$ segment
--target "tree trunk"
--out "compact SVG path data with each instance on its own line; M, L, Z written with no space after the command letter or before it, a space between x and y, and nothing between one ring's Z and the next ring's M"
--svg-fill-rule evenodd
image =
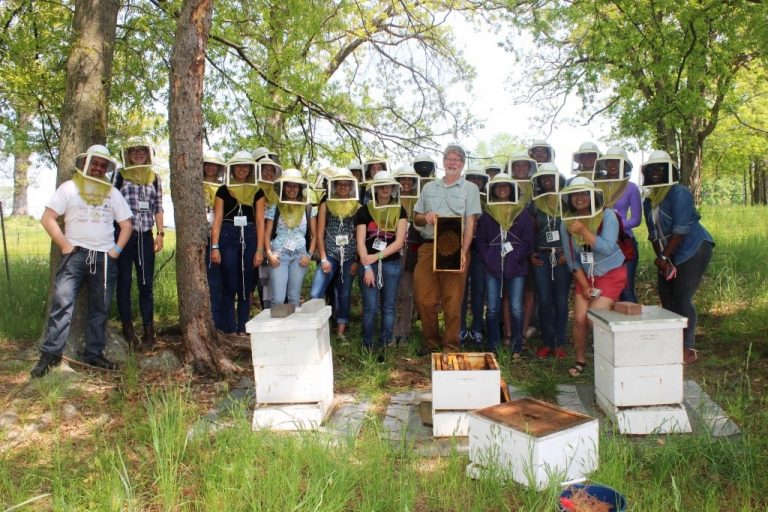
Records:
M76 0L71 46L66 66L66 88L62 111L56 187L72 177L76 155L87 150L91 144L106 144L110 84L119 1L114 0ZM85 286L78 297L78 306L72 321L67 348L69 354L82 344L85 327L85 315L87 299ZM58 247L52 242L50 263L49 282L53 283L61 255ZM49 292L48 303L51 298Z
M24 216L28 215L28 203L27 199L28 179L28 173L31 153L28 143L28 135L31 125L32 116L21 109L17 109L16 114L16 122L14 152L14 185L13 202L11 215L18 216Z
M201 173L203 165L202 136L203 115L202 110L203 84L205 68L205 52L211 23L213 0L184 0L177 22L174 44L171 57L169 119L170 145L171 191L174 205L177 236L177 274L184 277L177 280L180 322L183 335L186 361L198 370L227 375L240 369L224 355L219 345L218 336L213 324L204 259L207 231Z
M698 132L690 133L681 133L680 148L680 161L681 183L689 188L693 196L695 204L699 204L701 193L701 171L703 156L703 145L704 139Z

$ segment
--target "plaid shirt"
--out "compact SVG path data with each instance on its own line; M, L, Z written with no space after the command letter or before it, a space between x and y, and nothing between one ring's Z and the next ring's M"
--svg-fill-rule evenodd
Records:
M162 200L162 189L160 176L157 176L157 189L154 184L146 185L138 185L126 180L123 181L120 191L125 198L134 215L132 221L133 230L137 232L144 232L152 229L155 222L154 215L158 213L163 213ZM139 201L148 201L150 207L145 211L139 211Z

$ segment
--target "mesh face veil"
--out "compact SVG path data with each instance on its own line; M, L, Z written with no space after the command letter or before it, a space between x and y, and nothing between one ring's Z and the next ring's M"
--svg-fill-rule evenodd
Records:
M389 167L386 159L384 158L375 157L364 162L362 168L363 166L363 175L364 183L367 183L374 179L375 175L381 172L389 172Z
M679 182L680 178L680 173L679 169L668 153L660 150L657 150L652 152L647 161L642 165L641 170L643 181L643 186L650 190L649 198L654 209L662 202L666 195L673 185Z
M527 151L528 156L533 159L538 163L553 162L555 158L555 152L551 145L545 141L541 140L537 141L534 141L529 147Z
M533 200L536 207L550 217L560 216L560 203L559 192L565 185L565 179L559 172L556 166L550 163L546 163L539 166L537 172L531 179L533 190Z
M155 163L155 153L154 149L151 145L143 143L139 143L130 145L122 149L121 153L123 164L123 168L120 172L124 179L136 184L143 185L151 185L156 177L153 167Z
M577 177L572 179L560 192L561 204L561 215L564 220L586 219L594 217L603 211L604 204L602 191L594 186L592 182L585 178Z
M585 177L592 180L594 176L594 169L597 159L603 155L596 144L591 142L585 142L580 145L578 151L574 152L572 158L573 165L572 172L575 176Z
M400 200L401 204L406 210L409 219L412 219L413 213L413 209L418 198L421 189L420 182L421 178L410 165L403 165L394 173L394 178L400 186Z
M621 197L628 184L632 169L632 165L628 158L627 152L621 148L615 147L610 147L602 157L595 162L594 185L602 190L605 203L605 207L611 208Z
M241 205L252 206L258 189L256 165L249 152L245 151L238 151L227 163L227 169L226 184L229 192Z
M506 173L510 178L516 182L521 189L523 195L522 200L525 204L532 199L532 184L530 179L536 172L538 168L538 163L533 159L528 156L527 152L523 151L513 153L506 165Z
M306 207L309 203L309 185L298 169L287 169L282 172L281 176L273 185L279 199L277 205L280 211L281 218L289 228L298 226L305 214Z
M110 172L114 177L117 164L110 154L107 148L102 145L91 145L86 152L76 156L75 161L76 172L72 175L72 179L83 201L92 206L99 206L110 196L112 185L107 177Z
M400 214L400 185L389 172L379 173L367 186L367 191L369 198L367 205L369 213L376 223L380 230L387 231L395 231Z
M203 184L206 206L210 208L214 206L216 190L226 182L226 164L221 156L213 152L208 152L204 155L203 164Z
M486 212L495 220L504 231L510 229L516 219L525 208L525 203L521 201L523 194L521 189L518 183L505 175L500 174L489 181L487 200L485 207Z
M359 198L359 187L357 181L349 170L345 169L338 169L333 176L327 179L325 186L326 206L331 214L339 218L348 218L355 214L360 205Z

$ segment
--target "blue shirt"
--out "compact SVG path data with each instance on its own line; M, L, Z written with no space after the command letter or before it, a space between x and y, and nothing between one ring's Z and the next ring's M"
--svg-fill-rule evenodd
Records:
M563 247L569 268L573 271L582 268L588 276L601 276L614 269L623 265L625 258L618 244L618 232L619 228L617 215L612 209L604 210L602 224L595 235L596 239L595 246L591 248L594 264L581 263L581 254L587 251L587 247L575 244L568 231L566 222L562 222L560 226L560 235L563 242Z
M707 241L714 245L713 238L699 221L701 217L694 205L692 193L685 187L675 183L655 211L651 207L650 199L646 198L643 204L644 214L649 234L649 240L661 242L662 247L666 246L671 235L678 234L683 235L683 239L673 254L668 255L675 266L683 263L692 257L697 253L702 242Z

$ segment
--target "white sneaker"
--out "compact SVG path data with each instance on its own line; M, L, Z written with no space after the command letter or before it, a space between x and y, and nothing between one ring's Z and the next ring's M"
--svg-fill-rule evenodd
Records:
M530 338L534 336L538 333L538 330L533 326L529 326L529 327L526 331L525 336L526 338Z

